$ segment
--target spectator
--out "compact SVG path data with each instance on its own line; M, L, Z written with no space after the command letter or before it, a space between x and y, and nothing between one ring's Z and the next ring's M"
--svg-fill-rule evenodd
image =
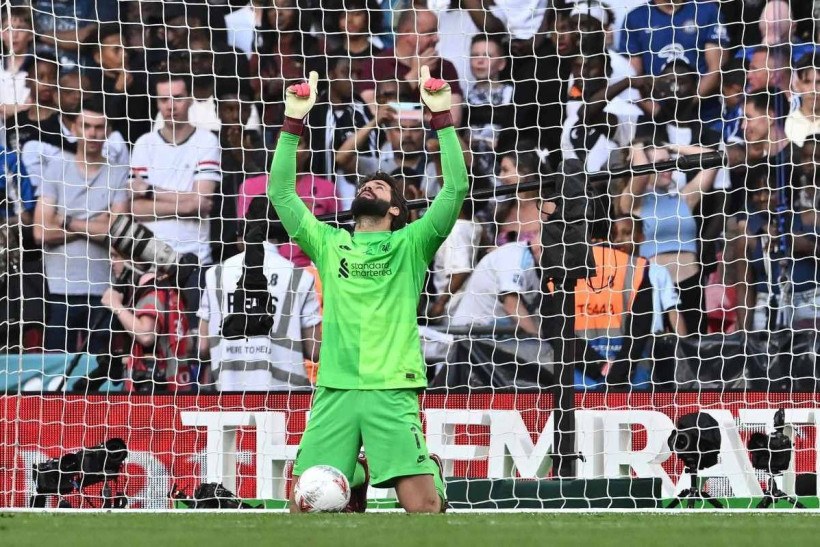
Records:
M7 149L22 151L28 141L44 141L60 148L63 141L56 96L57 86L58 66L54 61L42 58L29 65L27 73L27 84L31 92L31 108L18 113L14 121L8 120L9 125L6 136Z
M640 217L643 221L645 240L640 246L640 256L667 268L680 294L682 304L681 313L688 333L705 333L706 325L703 315L702 265L699 259L698 230L695 211L706 193L710 191L715 180L716 170L710 169L699 173L677 192L671 172L667 171L648 175L633 176L620 199L623 212ZM671 153L682 154L702 153L708 150L695 146L668 145L664 147L652 147L639 144L632 147L632 165L640 165L669 159Z
M335 187L331 181L312 174L310 168L311 149L309 136L311 132L306 132L299 141L297 155L297 174L296 189L297 193L314 215L334 214L338 209L338 200L335 196ZM238 209L239 219L245 218L251 201L257 196L265 196L269 179L268 175L259 175L248 179L241 185L239 191ZM278 249L281 256L292 262L298 267L309 267L313 261L294 243L289 241L281 244Z
M594 276L587 279L578 279L575 284L575 314L574 321L577 349L582 364L575 372L575 383L578 388L599 386L604 383L611 385L627 384L632 375L634 363L642 357L651 329L653 313L652 289L648 272L648 261L644 258L627 254L606 244L596 243L591 246L595 264ZM544 332L547 338L561 337L561 321L551 319L565 316L563 309L564 299L560 291L556 292L554 285L550 283L550 293L544 303Z
M225 46L218 43L212 44L209 32L203 28L190 32L189 41L186 47L190 50L190 55L186 52L175 59L175 63L181 65L187 60L191 65L184 69L194 76L192 94L193 102L189 111L189 122L196 128L216 132L220 130L220 119L218 109L218 103L222 96L251 93L251 87L249 83L249 68L246 58L233 52L224 50ZM260 130L260 118L255 105L250 105L250 117L246 122L247 130ZM158 112L155 121L155 131L161 127L163 122L162 112ZM167 73L167 64L162 63L156 73Z
M473 37L470 53L470 67L472 76L475 82L468 90L464 112L466 131L473 157L472 174L477 186L482 188L493 186L484 182L485 178L493 176L495 172L496 155L514 147L517 134L515 129L516 109L533 111L524 105L514 104L515 84L509 80L501 80L501 75L507 66L507 60L503 53L505 48L498 38L480 34Z
M693 66L682 60L673 60L663 66L652 85L652 97L655 108L651 116L645 116L639 119L635 138L646 140L654 140L682 145L714 146L721 142L721 134L710 128L708 123L704 122L697 94L697 74Z
M438 180L439 168L426 149L425 132L421 117L421 110L403 110L398 112L398 127L389 128L387 146L383 148L381 157L382 167L389 170L393 176L399 177L403 180L406 190L410 191L413 199L425 197L431 198L437 194L440 188Z
M261 134L257 131L246 129L252 105L251 97L232 94L225 94L219 102L219 112L221 124L220 137L220 144L222 151L222 165L223 177L221 183L214 195L213 211L210 237L212 249L212 257L215 262L224 260L238 253L239 231L239 220L243 215L238 215L237 204L241 186L247 178L263 174L267 171L267 157Z
M97 79L99 88L104 94L106 101L106 110L111 128L121 134L130 147L144 134L150 131L153 118L151 96L147 74L137 69L125 54L120 24L109 24L99 27L97 42L90 46L93 59L100 68Z
M720 133L722 142L726 144L742 142L742 133L741 129L743 114L743 105L747 79L747 70L744 62L739 59L732 59L724 66L722 72L721 92L722 98L722 111L721 118L712 125L711 129Z
M756 168L749 173L749 187L748 216L743 237L738 240L740 277L738 286L739 326L743 329L764 330L772 333L782 330L817 329L820 298L818 291L818 250L814 226L804 224L801 215L792 215L791 194L790 180L778 180L765 168Z
M122 288L113 286L108 288L102 296L102 305L115 316L132 341L127 367L127 390L145 394L192 391L197 379L192 375L186 360L190 339L185 335L189 329L179 289L175 288L168 272L154 270L146 273L138 272L135 286L124 288L131 293L132 303L126 302ZM126 267L133 267L125 264L121 257L112 252L112 271L118 279Z
M685 336L687 333L685 324L681 318L678 309L681 303L680 297L668 270L656 263L649 263L647 271L652 289L652 296L653 308L651 333L673 332L679 336ZM616 219L612 225L611 242L614 248L625 253L630 256L638 256L638 248L645 240L643 220L637 217L626 216Z
M476 264L476 260L480 250L482 239L482 231L480 225L473 219L473 205L472 200L466 199L460 214L450 234L436 253L432 269L432 282L436 292L428 312L428 317L433 319L448 315L448 310L455 309L464 294L464 289Z
M800 105L789 113L785 122L785 134L789 140L798 146L802 146L807 136L820 132L820 53L811 52L802 57L795 68L796 76L794 83L795 90L799 95Z
M695 95L703 102L719 91L720 71L724 56L724 48L728 46L728 37L723 24L723 17L716 2L696 0L649 0L646 4L636 7L625 18L620 50L630 56L630 61L637 75L659 76L672 61L682 61L695 68L700 77Z
M222 264L210 268L206 275L206 287L199 311L201 340L200 350L206 357L210 354L212 370L216 373L217 387L220 391L257 391L309 389L311 385L305 366L304 358L318 361L321 332L321 319L314 286L315 281L313 275L279 255L276 244L287 240L287 236L266 197L258 197L251 202L247 218L248 223L265 223L268 241L264 242L264 270L272 298L279 304L270 336L259 336L235 340L228 340L220 336L222 322L227 315L234 312L233 297L242 275L245 253L234 256Z
M347 77L359 85L364 81L364 76L372 73L372 67L366 66L385 49L384 43L379 36L381 32L382 22L379 16L379 3L375 0L335 0L330 7L330 13L326 19L326 31L331 41L327 48L329 57L348 57L350 61L350 71Z
M250 61L251 84L262 108L262 120L265 127L265 143L272 148L279 125L284 118L283 99L285 87L296 80L303 80L312 69L324 73L321 43L309 34L309 21L307 17L301 17L295 0L272 0L271 7L265 10L262 25L259 30L256 50Z
M348 208L356 193L355 176L362 174L368 174L375 171L378 165L379 135L375 128L370 111L355 92L350 76L350 60L344 57L328 57L328 89L320 93L317 107L311 110L308 121L313 152L311 171L333 180L335 184L337 197L341 200L343 208Z
M540 230L541 216L538 208L539 196L538 190L520 192L515 196L500 202L495 215L498 232L496 242L499 246L516 241L525 241L534 242L540 240ZM541 169L542 160L538 153L533 151L511 152L501 158L499 170L499 184L505 186L514 186L539 180Z
M133 149L131 190L133 198L132 210L136 219L154 232L156 237L181 253L193 253L203 266L211 263L210 234L210 220L214 194L221 181L221 163L219 141L212 133L196 128L189 123L188 114L193 100L191 96L191 77L173 67L167 78L157 80L156 87L157 105L165 120L162 129L142 136Z
M50 296L47 305L48 320L46 324L44 345L47 350L77 351L80 332L88 339L91 353L105 352L111 316L100 312L101 297L110 282L110 268L107 241L110 215L129 211L126 185L129 171L126 167L109 165L103 156L103 146L107 131L102 102L98 97L87 97L78 120L81 136L77 143L76 154L65 152L58 158L47 163L43 172L39 198L34 213L34 239L43 246L45 270Z
M820 163L820 132L807 136L797 158L796 167L799 177L795 184L799 189L797 195L797 205L796 209L800 214L803 225L807 227L814 227L815 230L820 231L820 178L818 174Z
M761 52L770 57L774 57L777 65L791 66L806 54L814 51L816 45L805 42L796 35L797 25L791 14L792 8L786 0L769 0L764 6L758 22L761 40L756 46L742 46L735 56L749 61L754 54Z
M29 104L30 92L26 84L26 77L30 67L34 62L32 43L33 39L31 14L29 9L25 7L11 7L13 8L0 10L0 23L2 27L2 46L3 50L2 63L0 67L0 107L2 107L3 119L10 117L17 111L27 108ZM2 134L0 142L5 142L5 136Z
M640 92L635 86L635 72L626 57L608 48L606 44L606 32L611 16L609 8L597 1L575 3L568 17L560 11L555 16L559 18L558 26L562 27L561 44L565 44L569 35L569 45L562 45L565 49L569 48L573 53L570 75L571 85L566 104L566 115L562 129L561 142L564 159L582 159L590 172L600 171L606 164L613 150L631 141L639 112L631 103L640 100ZM566 18L566 24L559 22Z
M513 327L522 332L525 337L540 337L540 329L538 317L534 311L540 291L540 281L536 266L539 262L541 249L540 241L531 242L515 242L504 245L488 253L478 264L469 278L463 291L463 296L452 311L451 324L455 326L468 326Z
M384 52L373 60L371 73L363 75L366 81L361 87L361 96L366 103L373 104L375 96L375 81L394 79L406 83L413 94L407 99L418 104L420 98L418 90L419 72L421 66L429 66L432 76L444 79L451 84L453 98L451 112L455 126L459 127L461 123L463 93L459 83L458 73L451 62L440 57L436 50L438 39L437 29L438 23L436 15L427 9L413 9L402 11L398 21L395 48Z
M747 92L753 92L764 91L769 88L773 88L783 91L788 91L791 76L790 64L787 57L782 49L774 49L760 48L751 53L747 78Z
M74 0L32 0L31 4L36 39L35 44L38 56L42 54L57 58L62 69L92 66L93 62L89 57L83 54L82 46L93 36L98 27L97 8L111 3L110 0L99 2L78 2Z

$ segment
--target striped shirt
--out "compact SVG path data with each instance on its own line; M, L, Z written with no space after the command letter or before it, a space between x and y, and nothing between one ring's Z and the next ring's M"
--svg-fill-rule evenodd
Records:
M176 144L166 141L158 130L144 135L137 140L132 153L131 166L132 176L140 175L149 185L156 188L179 192L190 192L194 190L196 181L214 181L218 189L221 179L221 162L219 141L215 135L207 131L197 129L184 141ZM194 253L202 264L211 264L211 253L209 241L209 226L210 220L206 218L184 217L178 216L144 223L146 227L152 230L157 238L173 247L178 253Z

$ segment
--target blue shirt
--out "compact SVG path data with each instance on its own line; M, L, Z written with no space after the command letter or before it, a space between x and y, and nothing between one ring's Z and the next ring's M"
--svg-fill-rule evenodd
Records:
M791 43L791 60L793 64L796 64L805 54L810 53L817 48L820 52L820 48L815 44L805 42ZM741 46L735 55L735 58L742 59L749 61L755 52L765 46L760 45L756 45L754 46Z
M681 195L666 193L662 194L652 192L642 197L642 202L638 215L643 221L645 240L640 246L640 256L649 259L660 254L686 252L696 253L698 249L697 244L697 226L691 211Z
M728 45L728 35L722 21L717 2L691 0L682 5L671 15L660 10L652 0L627 13L619 47L620 51L631 56L642 56L644 74L658 75L667 62L677 59L683 59L698 70L700 74L707 73L707 68L704 52L707 44L718 44L724 47Z
M763 249L764 240L768 243L767 230L770 216L764 212L758 211L749 214L747 224L747 231L750 235L758 236L753 238L749 257L753 273L753 288L758 293L764 293L771 289L774 294L779 294L780 288L778 282L781 272L781 261L776 258L771 267L771 276L767 269ZM816 289L820 277L818 259L814 256L796 256L790 249L786 261L795 293ZM791 227L787 226L785 231L796 235L812 233L812 229L807 229L803 224L799 215L789 215L791 222Z
M0 194L5 202L4 206L0 207L0 218L19 215L21 211L32 212L36 205L36 196L35 189L17 152L7 152L4 148L0 147L0 187Z

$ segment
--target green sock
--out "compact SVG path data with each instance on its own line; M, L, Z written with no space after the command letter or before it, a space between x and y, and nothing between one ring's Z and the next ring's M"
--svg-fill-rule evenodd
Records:
M354 472L352 481L350 483L350 488L356 488L364 484L366 476L365 470L362 464L357 461Z

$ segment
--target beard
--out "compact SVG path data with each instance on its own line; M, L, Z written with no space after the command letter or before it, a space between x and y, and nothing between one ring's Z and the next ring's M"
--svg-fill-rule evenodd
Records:
M357 196L353 201L351 207L351 212L354 218L365 216L368 217L376 217L381 218L388 214L391 205L389 201L373 198L369 198L361 196Z

